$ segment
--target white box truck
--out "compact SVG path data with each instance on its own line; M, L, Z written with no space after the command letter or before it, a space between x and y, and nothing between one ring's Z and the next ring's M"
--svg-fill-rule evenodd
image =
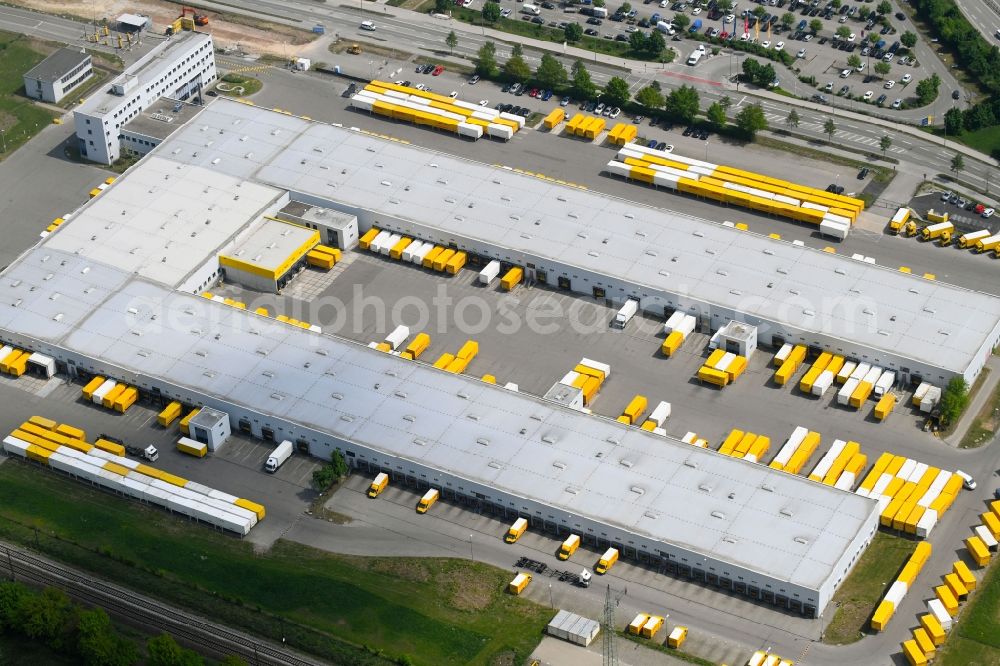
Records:
M270 473L274 473L291 455L293 450L293 446L292 442L288 440L284 440L274 449L268 457L265 463L265 470Z
M537 16L540 15L541 11L540 8L533 4L524 4L521 9L521 13Z
M638 311L638 301L630 298L623 305L616 315L612 323L614 327L622 329L628 324Z

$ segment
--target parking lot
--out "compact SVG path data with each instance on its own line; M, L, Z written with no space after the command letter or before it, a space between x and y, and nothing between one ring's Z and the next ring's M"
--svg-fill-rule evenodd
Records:
M983 214L994 209L988 208L977 214L976 207L982 205L975 201L964 198L952 193L944 192L927 194L915 197L909 203L910 207L924 215L930 209L940 212L947 212L950 220L959 230L972 231L982 229L987 229L994 233L1000 233L1000 217L994 212L988 215ZM943 200L946 195L949 200Z
M268 516L253 529L247 539L262 548L268 547L302 517L314 495L310 487L312 472L321 464L317 459L294 454L274 475L263 472L263 464L274 445L234 433L218 451L201 459L179 452L175 445L180 435L176 422L166 430L155 422L160 406L138 402L123 414L99 407L81 398L81 384L67 382L64 377L43 380L28 376L15 379L0 374L0 430L5 436L32 415L39 415L84 429L91 441L103 432L124 441L131 446L155 446L159 452L155 467L219 490L263 504Z
M754 355L744 376L722 391L701 384L695 376L707 353L708 335L695 332L669 360L660 354L663 319L636 317L624 331L608 327L618 308L605 302L540 287L520 287L509 293L476 284L476 271L464 270L452 277L360 251L350 252L330 275L309 269L297 277L281 296L255 294L232 284L212 291L236 298L253 308L263 304L272 312L319 324L324 331L363 343L379 342L398 324L409 325L411 336L424 331L431 336L431 346L420 359L431 364L444 352L454 353L468 339L478 340L479 353L466 372L476 378L491 373L500 385L513 381L521 391L541 397L584 356L612 365L612 374L591 406L595 413L614 419L636 393L647 397L651 406L662 400L672 403L673 413L664 428L678 439L691 430L717 448L732 427L770 436L772 443L771 457L795 427L801 425L821 433L825 446L837 439L858 441L869 458L887 450L948 468L953 450L922 430L925 418L904 399L887 421L879 424L872 415L874 401L857 410L839 406L833 388L821 399L801 394L796 385L808 367L803 367L790 385L780 389L773 382L772 352L761 349Z

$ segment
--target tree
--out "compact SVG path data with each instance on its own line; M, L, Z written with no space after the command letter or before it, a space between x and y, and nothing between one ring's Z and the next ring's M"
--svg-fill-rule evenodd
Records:
M946 135L956 136L962 132L963 128L963 114L961 110L957 108L952 108L947 111L944 116L944 124Z
M522 57L524 56L523 47L520 43L516 42L515 43L512 48L512 56Z
M630 92L629 85L626 80L620 77L612 77L606 86L601 97L602 101L617 107L625 106L630 98Z
M781 17L780 22L786 29L790 29L795 22L795 15L791 12L785 12Z
M581 41L583 34L583 28L579 23L573 22L569 22L564 29L564 34L566 41L571 43ZM497 3L489 3L493 5Z
M862 20L867 20L870 14L872 14L872 10L866 6L862 6L858 12L859 18Z
M866 36L867 41L872 45L876 44L879 40L881 38L879 34L873 31Z
M815 35L819 33L823 27L823 22L818 19L812 19L809 23L809 27L811 32Z
M349 471L349 467L344 456L340 451L334 450L331 456L330 466L334 475L339 479L347 475Z
M842 40L846 40L850 36L851 32L850 28L845 25L841 25L835 30L835 35Z
M758 6L753 9L751 13L759 19L768 11L762 6Z
M753 58L747 57L743 62L742 67L744 78L747 82L751 82L756 81L758 73L761 67L760 62Z
M776 78L776 73L772 64L768 63L761 66L758 70L755 77L754 83L760 87L765 88L769 87Z
M458 38L455 32L452 29L446 37L445 42L449 47L452 53L455 47L458 43ZM497 4L495 3L488 3L491 4Z
M605 0L593 0L593 6L596 7L605 7Z
M964 170L964 158L960 153L956 153L951 161L951 170L954 172L960 172Z
M767 129L768 123L760 103L756 103L742 108L735 118L736 124L739 129L748 139L752 139L757 132Z
M531 76L531 70L522 55L516 53L517 49L517 44L511 56L504 65L504 73L509 80L520 83L526 82Z
M931 76L918 82L915 89L919 105L926 105L933 101L937 97L940 84L940 77L936 74L932 74Z
M635 52L643 52L647 50L648 44L646 35L644 32L637 30L629 35L629 47Z
M21 632L31 639L41 642L58 651L67 646L68 636L75 614L75 609L67 595L59 589L47 588L40 594L25 595L19 605L17 616Z
M824 133L828 134L828 142L832 141L832 137L836 130L836 126L831 117L825 121L823 128Z
M800 121L800 117L796 110L793 107L790 111L785 121L789 128L798 128Z
M670 92L665 101L665 107L667 112L671 117L679 122L689 123L693 121L700 108L700 100L699 95L696 89L690 86L683 85Z
M733 0L718 0L717 7L719 11L723 14L727 14L731 12L733 7Z
M728 95L724 95L720 98L719 103L726 112L732 105L732 99Z
M657 57L666 49L666 42L662 33L658 30L652 30L646 40L646 50L652 55Z
M0 585L0 634L14 628L18 627L19 615L19 610L24 597L31 593L22 585L18 583L8 582L2 582Z
M593 99L596 93L596 87L593 83L589 73L582 61L576 60L572 66L571 70L572 78L572 88L576 96L582 99Z
M851 69L855 69L861 65L861 58L856 54L852 54L848 56L847 63Z
M664 98L661 91L651 86L647 86L638 91L635 97L636 102L647 109L661 109L664 105Z
M628 2L626 2L621 5L620 10L623 14L628 14L632 9L632 5Z
M535 77L539 84L545 88L550 89L562 88L566 83L568 79L568 75L566 69L560 61L550 54L543 54L538 68Z
M891 137L885 134L880 140L879 145L884 157L887 150L891 147L893 142Z
M77 652L87 666L130 666L140 659L138 651L132 642L118 635L105 611L99 608L80 612L77 626L78 636Z
M873 67L874 72L880 76L883 79L888 75L891 70L891 64L887 62L879 60Z
M953 377L949 382L942 394L939 404L942 423L952 423L956 422L969 403L968 386L962 377Z
M493 2L485 2L482 11L483 20L489 23L495 23L501 19L501 8L499 3Z
M498 69L496 58L496 47L495 43L491 41L486 41L478 52L475 67L476 73L483 77L492 78L496 76ZM491 2L490 4L497 4Z
M685 14L676 14L672 21L677 31L682 32L690 25L691 20L689 16Z
M717 131L722 129L727 124L727 116L726 111L719 102L713 102L706 111L706 116L709 121Z
M887 0L882 0L876 7L876 11L879 15L883 16L890 13L892 11L892 7L891 3Z
M146 645L148 658L145 663L149 666L204 666L204 660L195 652L182 647L168 634L163 634L148 640Z
M912 49L916 44L918 39L916 34L910 31L905 31L900 37L900 41L902 45L910 49Z
M831 0L831 5L833 9L838 10L839 10L842 5L842 1L840 0Z
M447 14L452 6L452 2L449 0L435 0L435 9L436 13L441 14Z

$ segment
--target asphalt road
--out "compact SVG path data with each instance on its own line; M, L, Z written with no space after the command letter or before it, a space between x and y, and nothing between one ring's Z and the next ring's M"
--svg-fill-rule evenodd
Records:
M995 43L997 39L996 33L1000 28L1000 7L995 0L955 0L957 6L975 28L979 30L989 44Z
M127 65L136 60L146 53L156 44L162 41L162 37L145 33L142 41L129 49L121 50L108 46L89 42L86 38L86 26L78 21L4 5L0 7L0 29L25 34L47 40L86 47L92 49L119 55Z

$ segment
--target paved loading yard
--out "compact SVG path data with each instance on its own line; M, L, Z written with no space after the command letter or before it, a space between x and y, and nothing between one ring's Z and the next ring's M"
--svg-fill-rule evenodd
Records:
M677 438L694 430L716 449L732 427L770 436L771 446L768 462L796 425L818 431L824 438L813 464L836 438L859 441L870 462L885 449L954 471L956 452L921 429L923 417L909 405L908 394L885 423L877 423L871 415L875 402L870 400L861 411L837 406L834 387L821 399L802 395L797 387L806 365L785 388L773 385L772 351L758 350L745 375L724 390L702 385L695 376L704 359L709 336L695 333L670 360L660 355L662 320L635 317L625 331L608 328L616 309L598 301L545 288L520 286L509 294L476 284L476 271L463 269L455 278L359 251L346 253L344 261L328 275L309 270L297 277L282 296L255 295L233 285L212 292L237 296L251 308L264 304L272 310L324 326L324 331L366 343L380 340L400 322L411 326L411 336L425 330L433 340L421 360L432 364L443 352L455 353L469 337L479 342L479 354L466 371L470 376L494 375L499 383L514 382L525 392L541 396L584 356L611 364L612 374L592 404L595 413L615 419L635 393L647 396L651 410L661 399L672 403L672 413L664 428ZM571 313L578 326L552 313ZM426 325L415 326L420 311L426 312ZM447 307L437 307L444 297L452 299ZM489 319L488 326L480 326L485 312ZM455 325L461 319L474 327Z

